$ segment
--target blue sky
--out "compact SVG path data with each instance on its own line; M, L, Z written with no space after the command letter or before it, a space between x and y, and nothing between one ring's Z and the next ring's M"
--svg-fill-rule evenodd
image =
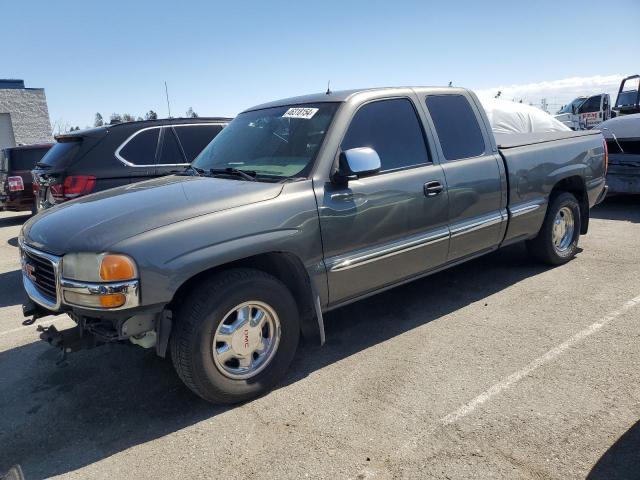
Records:
M163 81L168 82L173 116L181 115L191 106L201 115L233 115L245 108L272 99L324 90L329 78L333 89L397 85L444 85L451 81L456 85L486 90L500 85L530 84L572 77L640 73L637 54L640 43L640 0L582 1L392 1L192 1L24 1L0 0L3 40L0 44L0 78L23 78L29 87L45 87L52 122L83 126L90 125L97 110L107 119L112 112L142 115L151 108L166 117Z

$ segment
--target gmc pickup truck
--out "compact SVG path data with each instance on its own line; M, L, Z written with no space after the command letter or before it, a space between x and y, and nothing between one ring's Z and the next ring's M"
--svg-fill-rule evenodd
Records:
M564 264L576 255L579 236L587 233L590 210L605 194L606 149L599 131L494 136L476 95L462 88L414 88L382 88L311 95L272 102L245 110L224 129L182 173L89 195L43 212L25 223L20 236L24 287L31 300L23 306L27 324L44 315L67 313L78 326L62 331L40 326L41 337L66 352L105 343L127 341L171 357L178 374L188 387L209 402L241 402L267 391L285 375L301 337L324 343L323 313L517 242L526 241L532 256L551 265Z

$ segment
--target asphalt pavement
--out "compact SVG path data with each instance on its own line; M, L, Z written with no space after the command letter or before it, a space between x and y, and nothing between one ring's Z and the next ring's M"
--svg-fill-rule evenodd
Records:
M20 306L23 298L16 237L27 215L0 212L0 472L18 462L29 480L59 476L63 478L233 478L288 479L313 478L352 479L430 478L445 479L629 479L640 478L640 197L611 198L593 210L589 234L581 239L581 252L568 265L552 268L532 262L520 244L330 313L326 316L327 342L324 347L301 345L289 375L278 388L261 398L235 407L211 406L184 388L168 361L138 347L123 345L105 346L74 354L57 366L58 353L38 339L34 326L23 327ZM70 320L49 316L38 323L65 326Z

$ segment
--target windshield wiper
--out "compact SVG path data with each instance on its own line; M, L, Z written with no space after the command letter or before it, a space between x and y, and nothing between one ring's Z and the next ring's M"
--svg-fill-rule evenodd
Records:
M170 173L178 175L190 175L188 176L196 175L200 176L204 175L205 171L206 170L190 165L183 170L174 170L170 171Z
M221 175L219 174L228 175L234 175L242 178L249 181L256 181L257 172L253 171L244 171L236 168L230 167L219 169L215 168L209 169L209 173L213 175Z

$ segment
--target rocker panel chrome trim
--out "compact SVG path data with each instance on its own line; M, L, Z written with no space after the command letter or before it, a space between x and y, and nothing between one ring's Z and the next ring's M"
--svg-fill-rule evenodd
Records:
M338 258L333 261L329 261L328 270L331 272L337 272L357 267L379 260L397 255L426 246L445 240L449 239L449 232L448 228L443 228L439 230L413 239L407 242L398 243L381 248L379 247L367 253L363 253L347 257Z

